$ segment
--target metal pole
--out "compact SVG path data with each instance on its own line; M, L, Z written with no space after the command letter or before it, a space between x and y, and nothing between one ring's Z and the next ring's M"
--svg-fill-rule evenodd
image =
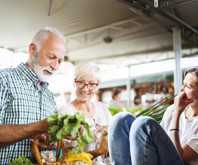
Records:
M131 105L131 90L130 77L130 66L128 66L128 72L127 85L127 97L128 95L127 103L127 107L130 107Z
M177 27L175 27L171 30L173 30L173 48L175 56L175 62L174 79L174 93L177 94L180 90L182 86L182 72L180 64L181 58L182 57L181 52L181 33L179 28Z

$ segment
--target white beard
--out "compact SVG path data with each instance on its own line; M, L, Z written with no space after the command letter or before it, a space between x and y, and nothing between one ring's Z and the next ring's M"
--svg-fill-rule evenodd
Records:
M48 81L52 76L55 72L55 70L53 70L49 67L44 66L40 66L38 62L39 54L37 51L36 53L33 60L34 70L35 73L40 81L44 82L48 82ZM46 70L52 74L50 75L46 75L44 74L44 70Z
M48 81L52 76L55 72L54 70L53 70L49 67L43 67L38 64L34 64L34 71L40 81L44 82L48 82ZM42 72L45 70L46 70L51 73L53 74L50 75L46 75Z

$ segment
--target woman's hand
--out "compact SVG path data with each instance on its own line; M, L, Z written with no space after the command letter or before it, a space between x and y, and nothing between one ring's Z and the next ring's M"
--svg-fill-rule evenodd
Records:
M102 140L98 149L91 151L88 152L93 156L92 160L93 159L99 156L107 153L108 151L108 136L104 136Z
M102 140L98 149L98 151L100 154L100 155L104 154L108 152L108 136L104 136Z
M181 114L184 110L186 107L187 106L195 100L189 99L188 99L186 94L185 91L180 91L182 92L179 92L175 98L174 102L174 106L176 111L176 113Z
M93 156L92 160L93 159L99 156L107 153L108 151L108 136L102 136L102 134L108 131L108 126L102 126L96 125L96 128L93 133L94 133L95 137L98 138L100 138L95 140L99 140L101 137L102 139L99 145L99 148L95 150L91 151L88 152L93 155ZM98 136L100 137L97 137Z
M96 129L94 130L94 134L106 132L108 131L108 126L98 126L100 125L96 126Z

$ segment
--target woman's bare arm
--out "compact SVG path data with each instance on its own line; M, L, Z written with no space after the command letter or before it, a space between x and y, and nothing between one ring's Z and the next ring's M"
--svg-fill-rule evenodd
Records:
M193 100L187 99L185 92L179 92L175 99L174 107L174 111L172 115L172 118L170 126L169 135L169 136L173 142L179 153L184 163L188 163L191 160L198 158L198 154L191 148L187 145L183 146L181 146L179 134L180 130L179 129L179 120L182 113L186 107L187 106L191 103L192 103Z

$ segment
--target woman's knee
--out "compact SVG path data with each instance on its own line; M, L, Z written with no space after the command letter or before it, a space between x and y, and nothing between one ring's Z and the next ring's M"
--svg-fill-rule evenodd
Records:
M149 116L142 116L138 118L137 118L136 122L139 123L141 124L139 125L146 125L144 124L149 125L156 125L157 123L157 121L151 117Z
M134 131L132 132L136 131L145 130L149 131L154 130L156 130L157 127L160 127L159 123L151 117L147 116L141 116L143 117L138 117L133 124L131 129Z
M117 129L123 127L123 125L127 124L130 128L132 123L135 119L135 118L131 113L127 112L121 112L115 115L110 123L110 127L108 128L113 129L111 128Z

